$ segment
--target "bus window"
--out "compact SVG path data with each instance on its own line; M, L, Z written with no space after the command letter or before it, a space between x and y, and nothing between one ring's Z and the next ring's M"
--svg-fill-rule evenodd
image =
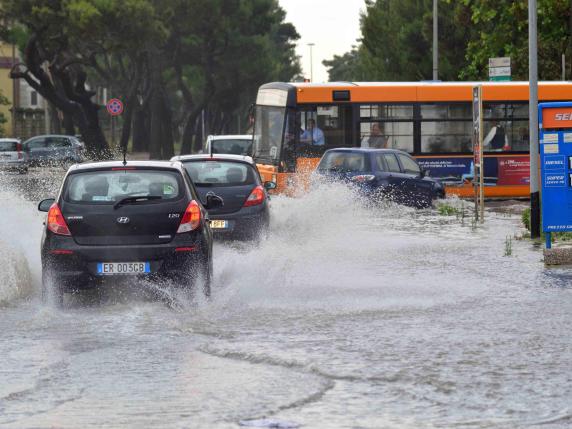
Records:
M363 147L373 134L372 127L377 123L384 138L384 147L404 150L404 151L412 153L414 150L413 104L368 104L366 105L360 105L360 134L359 138Z
M322 106L313 106L300 111L300 132L303 136L309 129L312 122L323 134L323 140L324 144L319 147L315 144L305 146L312 146L301 149L309 153L307 156L315 155L320 156L325 149L340 147L352 147L351 134L351 105L324 105Z
M413 105L380 104L373 104L371 105L360 105L360 118L363 120L368 119L372 120L377 119L396 119L413 120Z
M471 137L472 123L472 107L470 103L436 103L432 104L423 104L419 107L422 120L421 125L421 153L455 153L470 152L472 149Z
M423 121L421 124L421 151L424 153L471 152L472 148L471 138L472 126L472 121L443 121L439 122L433 121Z
M385 145L386 148L399 149L407 152L412 153L414 149L414 145L413 122L379 122L380 126L383 131L382 132L386 142ZM360 141L367 140L371 134L372 123L368 122L360 122Z
M281 153L282 137L284 125L285 108L281 107L265 106L256 106L256 114L254 136L254 148L253 153L256 158L274 164L278 162Z
M483 107L484 116L483 143L483 147L485 151L499 152L514 151L529 151L529 136L528 103L485 103Z

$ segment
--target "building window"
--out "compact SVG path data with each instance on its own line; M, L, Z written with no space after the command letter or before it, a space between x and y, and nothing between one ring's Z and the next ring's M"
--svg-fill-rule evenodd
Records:
M35 91L31 91L30 96L30 102L31 106L37 106L38 104L38 93Z

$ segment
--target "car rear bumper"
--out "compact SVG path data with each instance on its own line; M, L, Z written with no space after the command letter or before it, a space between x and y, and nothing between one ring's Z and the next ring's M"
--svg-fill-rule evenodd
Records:
M174 279L187 278L195 273L197 269L207 263L209 250L202 240L194 241L185 240L177 236L171 243L154 245L105 246L87 246L77 245L72 238L52 235L44 246L42 254L42 267L58 282L59 286L65 289L79 289L90 288L107 280L128 278L135 279ZM98 273L98 264L106 262L149 262L150 273L141 274L117 274L107 275Z
M0 161L0 170L20 171L28 169L28 165L27 161L23 161L19 160L20 161Z
M250 212L245 213L241 211L235 213L225 214L209 215L211 222L211 227L215 238L232 238L234 239L249 238L268 227L269 220L268 209L264 209L254 213ZM226 228L216 228L214 221L221 220L226 221Z

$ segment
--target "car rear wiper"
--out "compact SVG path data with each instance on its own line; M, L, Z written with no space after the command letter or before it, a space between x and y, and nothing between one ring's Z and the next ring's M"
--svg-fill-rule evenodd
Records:
M146 196L134 196L126 197L120 200L113 205L114 209L116 209L121 206L127 204L136 203L141 201L145 201L162 199L162 197L160 196L155 196L150 195Z

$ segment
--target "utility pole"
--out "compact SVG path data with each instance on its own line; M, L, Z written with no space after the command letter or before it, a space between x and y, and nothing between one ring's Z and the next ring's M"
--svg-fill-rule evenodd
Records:
M438 80L438 0L433 0L433 80Z
M537 52L537 0L528 0L528 7L529 35L529 105L530 167L530 190L531 212L530 216L531 238L540 238L540 204L539 181L539 168L538 159L539 155L538 132L538 75Z
M310 48L310 82L313 82L313 53L313 49L312 49L315 44L313 43L309 43L307 44Z

